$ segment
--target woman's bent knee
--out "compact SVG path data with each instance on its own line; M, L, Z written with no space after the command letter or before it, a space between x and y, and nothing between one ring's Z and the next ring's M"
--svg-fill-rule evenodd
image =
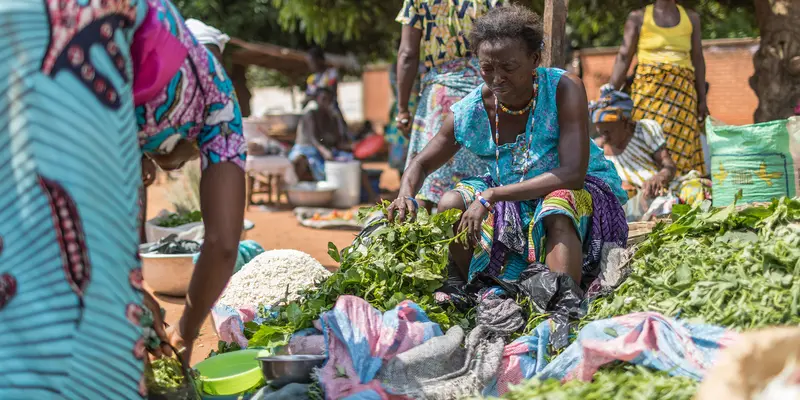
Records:
M440 212L451 209L458 209L462 211L466 209L462 195L456 191L447 191L442 197L437 207Z
M571 218L565 215L560 214L556 214L545 217L543 221L545 226L546 233L548 236L564 234L573 234L577 235L577 231Z

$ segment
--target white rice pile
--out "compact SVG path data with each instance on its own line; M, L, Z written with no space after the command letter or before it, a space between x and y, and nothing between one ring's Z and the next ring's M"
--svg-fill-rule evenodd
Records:
M289 300L294 300L298 298L297 291L310 288L331 275L317 260L305 253L294 250L271 250L260 254L248 263L238 272L234 274L219 300L218 304L237 308L262 305L271 305L283 299L287 292L288 286Z

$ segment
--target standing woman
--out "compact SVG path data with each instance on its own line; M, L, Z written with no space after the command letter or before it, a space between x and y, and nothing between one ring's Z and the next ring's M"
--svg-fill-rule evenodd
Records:
M471 52L468 37L472 29L474 20L496 7L506 4L508 0L476 0L458 5L450 1L424 0L406 0L397 19L403 26L397 66L398 92L397 96L398 108L396 119L400 131L411 135L406 165L423 150L440 129L449 113L450 106L468 94L481 83L480 70L477 60ZM486 163L467 151L461 151L436 171L431 171L417 195L427 208L431 208L439 202L443 194L453 188L461 179L485 173L487 169ZM411 115L409 104L420 60L423 60L426 71L421 80L421 93L415 115Z
M192 340L234 267L244 204L243 143L235 98L209 89L211 84L227 81L210 57L198 66L208 68L202 78L185 85L181 97L209 107L210 115L202 115L203 128L196 130L205 168L201 191L207 238L191 284L188 306L179 326L164 333L157 302L144 292L138 252L138 190L141 184L140 144L137 140L137 118L144 124L147 117L134 110L139 100L157 97L180 69L189 53L200 54L195 41L186 32L181 18L168 0L129 1L41 0L0 1L0 19L4 35L0 35L1 115L0 133L0 303L0 399L98 398L129 399L146 396L143 374L147 345L158 343L143 326L152 324L160 339L190 350ZM169 135L159 135L173 145L164 166L177 165L197 154L197 148Z
M706 100L705 62L702 51L700 18L695 12L686 10L674 0L656 0L653 5L631 12L625 25L624 38L612 72L610 84L617 91L623 88L634 54L639 58L631 92L635 107L631 118L635 121L646 119L654 120L662 126L667 140L667 148L676 164L679 175L695 170L705 176L706 170L701 140L701 124L709 113Z
M408 150L408 138L406 134L398 129L398 122L396 118L398 110L397 106L398 102L397 95L398 91L397 74L397 64L395 63L390 67L389 74L389 79L392 92L395 96L394 102L390 108L389 122L385 129L385 137L390 146L389 153L389 163L390 167L398 171L401 177L404 172ZM415 112L419 96L420 80L416 79L412 88L408 104L408 109L411 115Z

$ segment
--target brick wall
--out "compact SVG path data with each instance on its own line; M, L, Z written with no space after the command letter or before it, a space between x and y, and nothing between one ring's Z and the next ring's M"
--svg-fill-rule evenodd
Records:
M711 86L708 100L711 113L716 118L726 123L736 125L753 123L753 113L757 106L757 98L749 86L749 80L754 70L752 58L758 47L758 39L725 39L721 40L708 40L703 42L707 71L707 80ZM377 129L387 123L389 111L393 98L389 84L388 65L376 65L368 67L363 76L363 88L364 118L371 120ZM599 94L599 87L608 82L618 48L582 49L577 55L580 59L584 83L590 100L596 99Z
M382 131L384 125L388 123L390 108L393 102L394 98L389 81L389 65L375 65L368 67L362 75L363 93L362 99L363 103L363 113L365 120L371 121L376 130Z
M736 125L749 124L753 122L753 115L758 103L755 94L749 86L749 79L754 71L752 56L758 48L758 39L725 39L723 40L708 40L703 43L707 74L706 80L710 85L708 104L713 117L726 123ZM599 87L608 82L617 52L617 48L583 49L579 54L583 77L589 99L594 100L599 96Z

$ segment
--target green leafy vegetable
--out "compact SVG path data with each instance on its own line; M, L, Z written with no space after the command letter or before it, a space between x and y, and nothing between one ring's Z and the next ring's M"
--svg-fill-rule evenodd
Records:
M513 388L501 398L511 400L571 400L575 399L590 400L623 399L650 400L689 400L694 396L698 383L691 378L679 377L672 377L662 372L654 372L643 367L627 364L599 370L594 376L592 382L585 382L574 380L564 383L554 379L543 381L531 380Z
M271 318L249 337L249 346L272 348L287 344L291 335L298 330L311 327L313 322L322 312L330 310L340 295L351 295L361 297L381 311L389 310L404 300L412 300L425 310L431 320L438 323L445 329L457 324L465 326L469 324L467 318L454 309L444 310L434 302L433 292L440 287L445 278L449 244L460 238L453 234L453 226L460 216L460 210L451 210L431 216L422 209L414 221L401 224L387 224L379 227L366 238L359 238L350 246L340 252L333 243L329 244L329 255L341 263L339 270L315 288L302 293L299 301L283 305L270 309ZM359 212L361 217L376 211L386 212L387 203Z
M154 393L164 393L178 389L183 386L186 379L182 370L182 366L180 362L173 358L163 358L152 361L146 373L146 384L149 392Z
M156 223L158 226L163 227L169 228L202 221L202 213L199 211L192 211L192 212L180 214L178 213L172 213L159 219Z
M800 315L797 311L800 292L800 225L792 223L800 220L800 200L781 199L769 205L739 209L734 206L718 209L701 207L690 210L682 209L674 223L657 227L633 258L631 276L611 295L597 300L592 304L585 322L643 311L654 311L670 316L696 320L737 329L749 329L773 325L800 323Z

